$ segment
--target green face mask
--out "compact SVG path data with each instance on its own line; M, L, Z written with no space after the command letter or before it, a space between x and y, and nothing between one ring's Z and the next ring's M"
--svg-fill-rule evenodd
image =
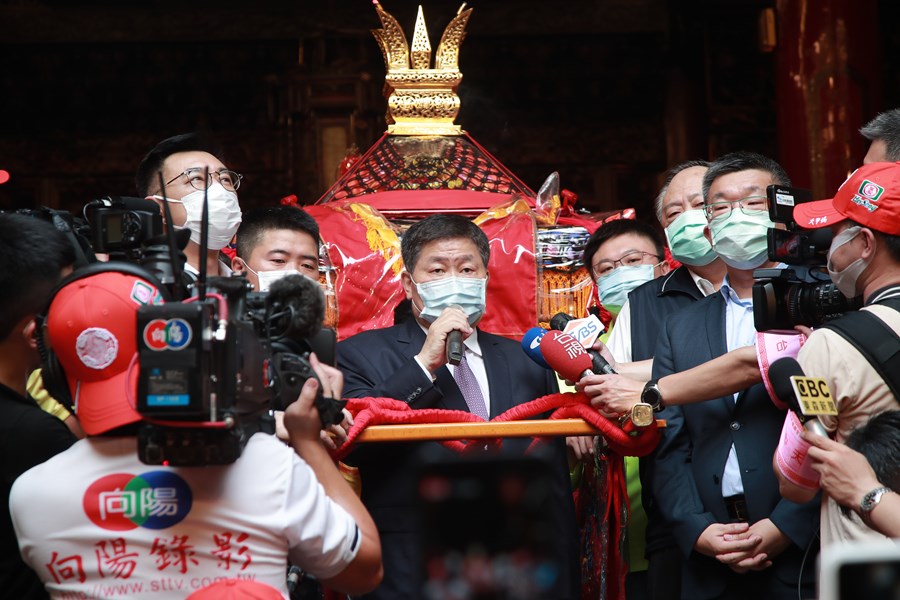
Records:
M718 257L702 231L707 224L707 220L703 210L695 209L683 212L674 219L665 230L666 236L671 253L678 261L691 266L704 266L714 261Z
M768 217L767 210L756 210L746 213L736 208L729 213L715 218L709 224L713 246L718 256L728 265L736 269L748 270L757 268L768 260L768 250L767 235L768 229L774 228L774 224Z

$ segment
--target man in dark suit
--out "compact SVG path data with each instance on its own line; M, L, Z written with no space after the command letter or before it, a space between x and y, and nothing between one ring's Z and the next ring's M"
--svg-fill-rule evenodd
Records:
M655 456L652 483L655 501L687 559L683 569L682 597L686 599L796 599L801 588L803 597L814 596L815 552L806 553L817 531L818 513L815 502L798 505L781 498L770 460L780 436L785 414L775 407L760 383L735 395L686 406L668 408L660 415L669 422ZM714 162L703 177L704 205L708 221L707 234L717 255L726 263L727 275L720 291L694 303L666 319L655 353L652 380L699 365L738 347L755 343L751 294L754 269L768 266L766 231L775 225L768 220L766 190L769 184L791 185L785 172L771 159L752 153L732 153Z
M344 397L386 397L402 400L414 408L462 409L490 419L514 406L557 391L554 375L526 359L518 343L475 328L484 310L490 248L486 235L474 223L458 215L433 215L411 226L402 238L401 249L406 269L400 277L411 306L412 316L388 328L360 333L338 344L338 366L345 374ZM414 599L422 596L419 586L421 561L416 526L414 475L418 454L424 449L443 449L433 443L362 444L345 461L359 467L362 484L362 499L380 529L385 569L383 584L366 598ZM562 547L561 572L545 598L578 598L575 521L562 439L552 443L554 516ZM452 331L460 331L464 340L464 356L459 366L448 365L447 338ZM504 452L521 453L531 440L505 440Z

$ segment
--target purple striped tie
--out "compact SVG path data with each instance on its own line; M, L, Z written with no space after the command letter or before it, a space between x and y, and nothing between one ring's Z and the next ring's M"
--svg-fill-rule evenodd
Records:
M460 364L456 367L454 375L455 380L463 395L470 412L482 418L487 422L488 416L484 399L481 389L474 374L468 365L466 357L466 352L464 351Z

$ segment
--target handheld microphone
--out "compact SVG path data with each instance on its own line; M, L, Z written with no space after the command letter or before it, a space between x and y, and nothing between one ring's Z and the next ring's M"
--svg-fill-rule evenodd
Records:
M462 333L458 330L453 330L448 333L446 340L446 352L449 364L456 366L460 364L463 356L463 346ZM449 306L448 308L456 308L463 309L458 305L454 304Z
M605 329L599 319L594 315L584 319L576 319L570 315L561 312L555 314L550 321L551 329L565 332L578 340L584 346L592 361L592 369L594 373L615 374L617 373L600 353L590 347Z
M551 369L541 354L540 345L541 340L548 331L540 327L533 327L526 332L521 341L522 349L535 363L544 368Z
M806 430L829 438L828 433L817 416L804 414L801 409L800 404L790 379L793 376L805 376L801 366L793 357L783 357L773 362L769 369L769 377L776 395L797 417Z
M558 331L564 331L567 324L571 321L576 319L572 316L562 312L558 312L550 318L550 329Z
M811 389L809 378L805 378L802 368L794 358L784 357L773 362L769 367L768 374L775 396L789 408L775 454L776 467L783 477L798 487L813 490L819 487L820 474L813 468L808 452L810 445L802 436L803 429L828 438L828 433L815 415L804 414L799 400ZM822 381L822 388L816 387L815 393L821 400L831 395ZM791 377L804 377L806 381L801 380L796 387L792 382Z
M541 339L539 344L541 353L544 359L552 369L558 373L566 380L575 382L586 376L594 374L592 370L592 360L582 345L573 337L555 330L547 332Z

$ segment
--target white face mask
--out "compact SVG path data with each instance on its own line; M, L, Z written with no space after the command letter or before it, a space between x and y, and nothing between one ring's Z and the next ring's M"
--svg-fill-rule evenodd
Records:
M454 305L460 306L466 314L470 324L474 325L480 319L484 312L486 301L486 288L487 278L459 277L446 277L422 283L413 282L423 302L423 306L420 315L422 319L430 323L437 319L440 314L448 307Z
M709 224L713 247L717 255L728 265L736 269L745 270L755 269L768 261L768 229L774 228L774 224L769 218L767 210L752 210L747 214L735 207L730 213L714 218Z
M857 284L859 278L874 258L874 253L867 259L859 258L840 271L833 271L832 255L839 247L850 242L862 231L861 227L853 226L845 229L833 238L832 243L827 255L827 269L832 281L841 293L848 298L853 298L858 295Z
M255 271L242 259L245 268L257 277L259 291L264 292L268 291L270 287L274 282L290 275L302 275L300 272L294 269L290 269L266 271Z
M237 196L235 192L227 190L219 182L214 182L207 191L209 211L208 249L213 250L220 250L229 244L241 223L242 215ZM186 219L184 225L175 227L182 230L186 228L191 229L191 241L200 245L200 234L201 230L204 195L204 190L196 190L179 200L168 199L169 202L180 203L184 206L186 213Z

